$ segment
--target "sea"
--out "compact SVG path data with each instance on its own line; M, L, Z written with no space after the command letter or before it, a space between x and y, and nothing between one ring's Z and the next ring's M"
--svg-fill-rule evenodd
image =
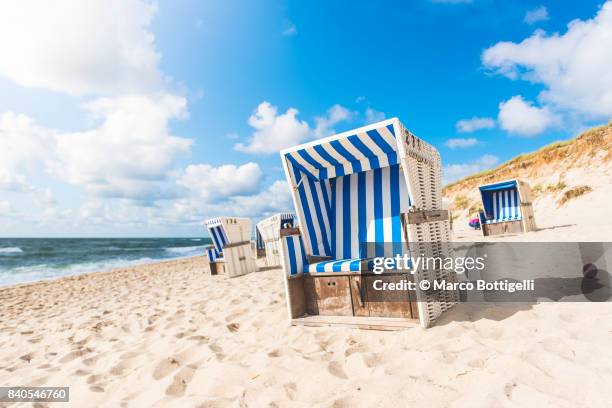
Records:
M0 286L100 271L173 259L203 255L205 246L211 243L210 238L195 238L0 238Z

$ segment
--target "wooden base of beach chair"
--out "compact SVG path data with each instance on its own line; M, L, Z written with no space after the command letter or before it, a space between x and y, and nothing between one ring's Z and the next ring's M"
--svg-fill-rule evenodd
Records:
M318 327L325 326L338 326L371 330L384 330L391 331L419 327L420 324L418 319L395 318L373 317L337 316L306 316L299 318L295 318L291 320L291 325L297 325Z
M223 262L213 262L209 263L210 270L210 274L213 275L225 275L225 266Z
M381 325L377 319L382 319L391 327L403 328L406 323L414 324L419 322L419 315L415 292L407 290L376 290L384 284L391 284L398 285L413 279L412 275L404 274L388 274L380 275L355 273L347 274L341 274L337 272L311 274L288 279L287 284L290 311L293 324L322 325L346 325L365 328L375 328ZM397 322L403 322L398 327ZM388 321L384 319L393 319Z
M523 222L520 220L513 221L501 222L490 224L483 224L482 226L483 236L497 235L511 233L523 233Z

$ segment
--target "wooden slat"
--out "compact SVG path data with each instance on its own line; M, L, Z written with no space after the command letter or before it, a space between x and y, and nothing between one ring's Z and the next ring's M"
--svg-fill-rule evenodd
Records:
M327 326L337 326L371 330L387 330L391 331L419 327L419 320L415 319L395 318L367 317L343 316L318 316L308 316L292 319L292 325L299 325L316 327Z

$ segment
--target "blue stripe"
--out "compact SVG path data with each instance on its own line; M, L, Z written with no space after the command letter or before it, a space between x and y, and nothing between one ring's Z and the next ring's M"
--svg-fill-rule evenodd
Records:
M395 137L395 135L394 128L392 124L388 125L387 124L387 128L394 137Z
M391 222L392 226L392 237L391 241L393 242L393 255L401 253L401 231L400 208L399 172L400 170L399 165L394 165L389 168L390 176L390 184L391 212L392 218Z
M346 139L362 153L364 154L369 161L371 169L376 169L380 167L379 161L375 154L365 145L357 135L349 136L349 137Z
M209 229L209 231L210 233L214 243L218 251L222 251L222 247L220 242L219 239L216 234L215 227L213 227Z
M346 261L342 260L340 261L338 261L333 264L332 269L333 272L338 272L342 271L342 264Z
M341 176L345 174L344 168L341 163L337 161L334 157L329 154L322 145L316 145L318 146L314 146L314 150L322 157L335 167L336 171L336 176Z
M319 173L317 178L322 179L326 179L327 177L327 169L320 163L311 156L310 155L305 149L303 149L296 152L306 161L314 167L314 168L319 170Z
M290 262L290 274L293 275L297 273L297 268L295 250L294 246L293 237L288 237L286 240L287 247L289 260Z
M345 258L350 256L351 248L351 216L350 218L351 210L351 199L350 188L351 184L350 179L353 176L351 175L344 177L343 184L343 201L342 199L343 209L342 213L343 217L342 223L343 231L343 246L342 255L339 257Z
M321 229L321 234L324 247L326 254L330 254L331 252L327 235L327 231L325 230L325 226L323 216L321 209L321 203L319 202L319 198L317 194L317 186L315 185L315 181L309 178L308 181L312 197L313 204L315 208L315 212L317 217L318 223ZM316 184L320 186L320 182Z
M296 175L296 182L299 182L300 177L299 179L298 175L299 173L303 173L313 178L317 177L309 171L295 160L290 154L287 154L286 156L293 166L294 170L294 172Z
M390 165L397 164L398 162L397 154L394 148L387 143L377 130L372 130L367 132L367 133L377 146L381 148L386 154Z
M321 181L321 188L324 201L325 210L328 217L332 210L331 203L329 195L328 186L328 184L331 185L331 183L329 180L326 185L325 181Z
M360 268L361 260L359 259L355 260L354 260L351 262L349 267L350 271L360 271Z
M358 205L358 243L359 247L358 256L363 257L366 253L368 248L362 248L368 244L366 244L367 238L367 216L366 193L366 176L365 172L361 172L357 174L358 180L358 185L357 183L358 191L357 195Z
M223 247L224 247L228 244L223 227L222 226L218 226L217 228Z
M362 171L361 165L357 159L349 152L336 140L337 141L331 141L330 144L336 151L336 152L349 161L350 161L353 167L353 172L358 172Z
M329 214L331 214L330 227L332 247L332 252L329 254L335 257L336 253L337 244L336 239L336 232L335 234L337 224L336 219L336 202L337 194L336 190L337 178L335 178L330 180L331 200L331 205ZM342 180L342 178L339 179Z
M304 215L306 225L305 225L311 245L313 253L313 255L319 255L317 239L314 229L314 226L309 207L304 186L303 182L298 189L299 198L300 196L301 205Z
M385 242L384 241L383 210L382 187L382 169L375 169L373 174L374 194L374 211L375 233L376 251L375 256L384 256L384 248L382 248L377 244Z
M316 266L316 271L319 272L325 272L325 266L328 264L336 262L335 260L328 260L330 261L325 261L317 263Z

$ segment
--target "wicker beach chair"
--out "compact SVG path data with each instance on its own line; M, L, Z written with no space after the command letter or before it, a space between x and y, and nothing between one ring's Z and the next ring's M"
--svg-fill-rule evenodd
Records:
M532 204L531 191L529 185L525 182L517 179L513 179L480 186L479 189L483 209L480 213L481 230L484 236L495 235L507 233L519 233L531 231L536 229L535 219Z
M281 235L293 228L295 224L295 215L290 213L278 213L261 221L256 224L257 246L258 250L262 249L265 253L265 264L269 267L277 266L281 265L280 254L280 239Z
M340 324L365 328L398 329L419 323L429 326L459 299L456 291L425 292L421 290L391 293L374 290L375 282L399 283L403 280L421 281L439 279L456 279L445 271L420 269L413 275L403 271L387 271L381 275L372 274L372 262L375 257L392 256L399 252L417 253L426 256L444 256L449 250L449 220L441 205L441 164L438 151L412 134L395 118L284 150L280 154L290 186L300 229L281 238L282 263L285 274L286 292L289 316L293 324L318 325Z
M211 237L213 245L206 247L206 253L210 266L211 274L224 274L230 277L240 276L257 270L256 264L252 253L251 236L252 225L251 220L247 218L225 217L218 217L206 221L205 224Z

